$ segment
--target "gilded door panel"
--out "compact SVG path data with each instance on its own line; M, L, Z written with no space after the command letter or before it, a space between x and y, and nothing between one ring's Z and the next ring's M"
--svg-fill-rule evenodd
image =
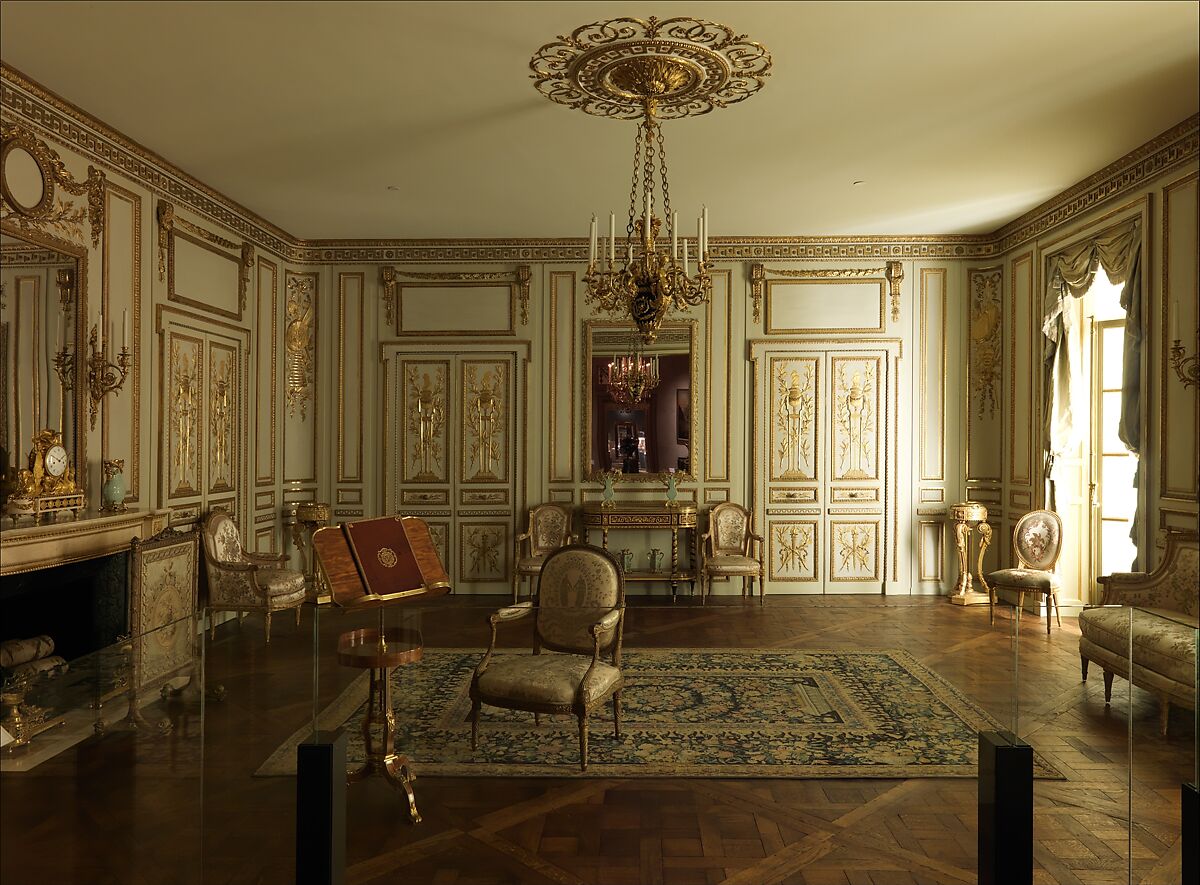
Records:
M882 516L865 515L861 517L839 517L829 519L830 549L828 555L828 580L831 584L830 591L841 592L877 592L882 578L881 542L882 526Z
M509 579L509 522L506 518L500 520L459 522L459 576L462 583L474 585L503 583L507 587Z
M239 393L240 386L239 355L236 348L210 341L208 351L208 490L210 494L231 491L237 486L237 458L240 422Z
M402 386L400 400L400 448L404 481L416 483L448 483L449 447L448 417L450 412L451 364L449 360L435 361L418 361L402 360L400 364Z
M818 414L820 406L821 380L819 357L772 358L768 362L770 434L769 432L770 481L819 481L819 461Z
M201 432L202 422L204 380L203 339L171 331L168 336L168 352L167 381L164 392L167 399L167 408L163 410L167 425L165 432L168 486L168 498L175 499L198 495L203 487L202 472L203 441Z
M830 359L830 369L832 409L831 446L831 475L834 480L871 480L879 478L880 410L879 404L880 358L843 357L834 355Z
M463 483L506 483L509 479L509 464L511 449L512 396L510 362L506 360L464 358L461 362L461 381L458 413L460 417L460 478Z
M770 519L768 523L767 566L768 580L798 584L815 584L819 589L822 579L819 566L820 558L820 519L816 517L806 518L782 518ZM802 588L789 588L790 592L803 592Z

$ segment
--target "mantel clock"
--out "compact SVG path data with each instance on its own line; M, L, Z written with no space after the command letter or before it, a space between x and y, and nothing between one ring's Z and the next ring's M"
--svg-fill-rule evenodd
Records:
M28 515L39 521L43 515L70 512L75 514L86 508L86 497L76 484L67 451L63 445L61 432L46 428L34 436L28 458L28 468L18 471L14 491L7 501L7 513L15 524L20 516Z

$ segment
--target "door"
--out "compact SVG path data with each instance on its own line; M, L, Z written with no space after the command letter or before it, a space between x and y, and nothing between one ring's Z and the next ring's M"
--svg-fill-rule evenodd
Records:
M755 342L755 493L756 525L765 527L767 580L780 593L879 593L887 580L885 549L893 530L888 517L895 462L894 443L886 435L894 405L892 398L892 348L863 348L825 342Z
M426 521L455 590L471 592L509 592L517 493L518 404L523 402L518 386L518 353L507 351L436 353L396 349L387 355L385 440L388 512L419 516Z

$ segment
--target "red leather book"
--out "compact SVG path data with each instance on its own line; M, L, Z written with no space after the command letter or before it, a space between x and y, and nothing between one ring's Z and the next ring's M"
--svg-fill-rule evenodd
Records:
M317 563L319 580L326 584L335 603L345 607L359 607L437 596L450 592L450 581L438 556L426 523L417 517L381 517L319 529L313 536L313 548Z

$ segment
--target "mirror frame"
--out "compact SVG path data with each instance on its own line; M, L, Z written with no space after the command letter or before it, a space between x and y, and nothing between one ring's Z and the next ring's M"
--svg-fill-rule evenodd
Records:
M603 471L592 469L590 456L593 427L591 403L591 369L594 357L592 341L594 330L628 329L636 332L636 326L629 320L590 319L583 322L581 351L583 355L580 394L582 421L580 465L582 482L603 482ZM677 481L695 482L698 475L699 451L696 389L698 381L698 320L691 317L663 322L663 329L689 329L689 371L692 407L690 417L689 472L676 472ZM614 474L616 482L665 482L667 472L640 474Z
M8 236L25 241L36 247L51 249L75 260L74 286L72 291L75 315L74 351L76 355L74 370L74 391L75 395L73 431L74 437L68 444L68 450L72 456L74 473L78 484L88 495L87 446L86 334L88 261L88 250L86 246L76 244L47 232L11 223L6 219L0 222L0 232ZM22 467L32 441L18 442L23 447L12 455L18 468Z

